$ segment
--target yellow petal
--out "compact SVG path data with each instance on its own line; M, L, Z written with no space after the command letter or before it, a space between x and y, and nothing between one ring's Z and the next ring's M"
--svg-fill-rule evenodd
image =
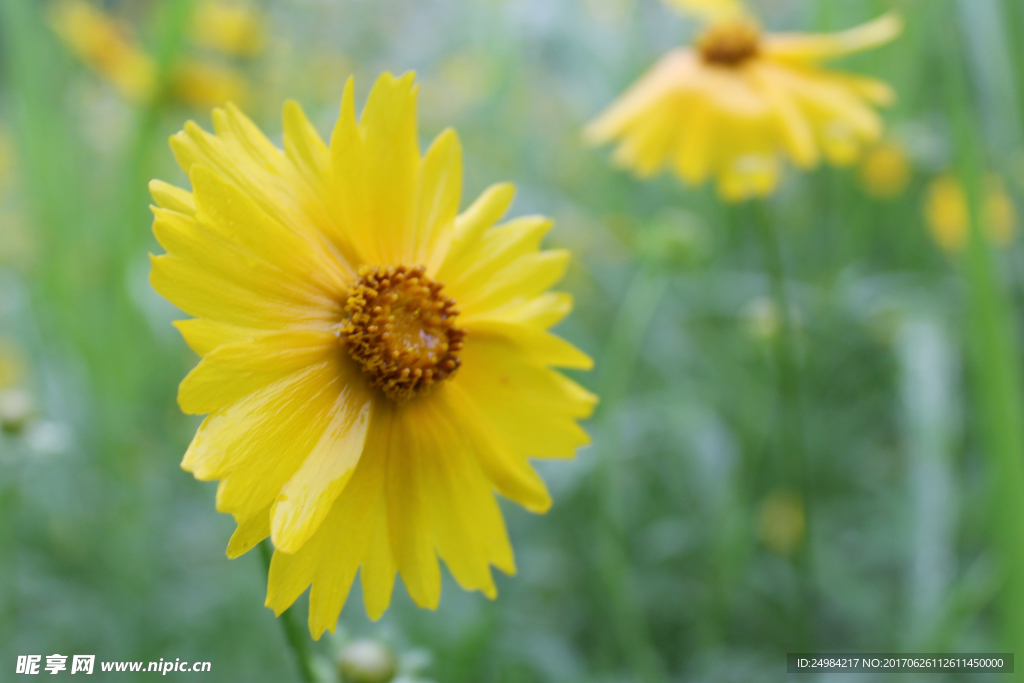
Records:
M267 506L257 514L239 523L229 542L226 553L229 559L234 559L246 553L270 535L270 506Z
M198 355L202 357L221 345L245 341L268 333L268 331L247 327L243 327L205 318L195 318L185 320L173 321L174 325L179 331L190 348Z
M481 410L475 399L457 379L444 387L442 400L446 402L450 413L463 416L463 432L474 445L474 453L481 469L499 494L532 512L542 514L550 509L552 501L545 484L527 459L529 452L516 450L513 443L503 437L489 421L486 413ZM507 573L515 572L510 548L507 556L499 553L492 558L493 563Z
M221 346L205 356L180 384L178 399L183 411L190 414L210 413L231 405L252 393L305 368L329 361L337 354L338 338L332 333L311 331L295 331L267 334L255 339Z
M429 523L429 510L424 478L425 459L435 456L422 430L430 429L430 424L419 415L419 409L425 402L413 402L395 410L394 423L387 448L386 494L388 527L392 551L398 570L413 601L421 607L435 609L440 599L440 572L433 544L433 533Z
M196 210L195 202L191 193L159 180L152 180L149 185L151 195L158 206L194 217Z
M790 61L818 61L850 54L874 48L890 42L900 35L903 29L904 22L898 14L890 13L863 25L834 34L776 34L765 38L764 51L770 58Z
M456 218L454 231L450 246L445 255L444 263L438 269L453 273L466 271L474 263L473 256L481 238L507 211L513 199L515 190L513 185L507 183L493 185L485 190L470 207Z
M459 206L462 184L462 152L458 137L454 130L448 129L437 137L423 159L415 222L413 263L426 265L429 273L435 272L440 265L450 243Z
M438 279L446 282L451 292L458 296L470 292L479 292L489 285L496 273L506 268L520 257L536 253L544 236L553 226L553 221L541 216L518 218L487 231L480 237L474 247L468 251L467 256L457 266L446 261L437 274Z
M383 614L389 605L393 591L397 569L389 537L386 505L382 499L375 508L375 513L370 522L372 533L363 563L360 569L360 577L365 608L370 619L376 622Z
M547 330L562 320L571 312L573 305L572 295L561 292L547 292L534 298L518 300L488 313L488 319L498 320L525 325L538 329Z
M266 604L279 616L312 583L309 626L314 638L319 638L325 630L334 630L337 619L361 563L365 563L369 547L378 527L377 520L383 507L385 458L369 455L380 452L371 445L386 434L386 423L384 433L374 436L374 429L382 426L375 415L371 419L371 431L366 457L361 458L351 479L340 494L321 525L309 540L294 555L275 551L270 571ZM393 570L387 581L393 583Z
M568 265L570 255L568 251L555 249L523 256L498 272L493 273L486 287L476 291L453 286L451 290L467 318L481 315L505 305L517 298L530 298L538 295L561 279Z
M475 338L468 335L462 357L463 363L454 379L468 395L473 396L480 409L492 426L494 433L502 435L514 451L525 457L572 457L578 447L589 443L589 436L577 425L576 420L590 415L598 399L555 371L528 361L512 341L496 338ZM529 430L516 427L526 424L532 425Z
M363 450L372 404L372 397L354 365L343 365L349 374L342 378L343 387L331 412L327 429L304 461L301 468L291 477L278 496L272 512L272 537L275 547L284 552L296 552L317 529L353 474Z
M590 370L593 366L593 360L568 342L550 333L528 326L491 318L472 319L463 321L463 325L471 336L489 337L493 336L509 340L517 344L524 357L540 365Z
M414 255L412 241L415 201L420 162L416 126L416 98L418 87L413 85L414 73L408 73L397 79L386 72L374 83L360 122L363 141L362 172L365 177L364 189L368 194L368 224L374 249L367 255L370 265L412 263Z

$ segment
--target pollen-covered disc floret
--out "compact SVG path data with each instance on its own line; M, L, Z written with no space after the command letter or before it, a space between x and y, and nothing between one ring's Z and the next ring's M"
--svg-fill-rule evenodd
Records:
M360 365L373 384L395 402L404 402L454 373L460 365L458 353L462 347L465 331L454 324L458 311L455 300L442 295L443 284L426 277L424 266L410 267L400 265L374 268L364 266L359 272L360 277L350 291L345 306L348 317L342 329L343 340L349 353Z
M758 55L760 47L760 27L751 19L741 18L716 24L707 29L698 39L697 46L704 62L709 64L732 67L739 66Z

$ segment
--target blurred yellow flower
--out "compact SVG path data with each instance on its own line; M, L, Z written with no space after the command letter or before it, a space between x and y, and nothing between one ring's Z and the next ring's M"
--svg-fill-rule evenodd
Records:
M780 156L787 155L802 169L816 166L822 153L832 164L845 165L855 162L864 146L881 138L882 121L871 105L885 105L895 99L889 86L876 80L821 68L820 61L882 45L894 39L903 28L900 18L888 14L868 24L841 33L824 35L764 34L751 19L738 18L715 23L699 38L695 49L681 48L669 53L586 129L586 136L592 144L620 141L613 159L618 165L632 169L641 177L650 177L667 165L686 183L697 185L714 175L721 195L732 202L770 194L776 189L780 176Z
M890 199L901 195L909 183L911 172L909 157L901 146L891 141L885 141L869 149L865 154L860 167L860 175L862 186L870 196L880 199Z
M414 77L383 74L372 89L361 119L357 120L351 78L329 144L323 141L294 101L284 107L284 151L274 147L234 105L213 112L214 135L189 122L170 144L192 184L190 192L153 180L155 236L168 253L152 258L151 284L192 318L176 324L201 361L180 385L178 401L187 414L208 414L181 463L200 480L219 480L216 509L233 515L238 526L227 552L236 558L270 535L275 545L266 604L280 615L311 583L309 626L314 637L333 629L358 569L367 613L376 620L389 606L396 570L417 605L434 608L440 599L439 554L461 586L495 596L490 564L509 574L516 568L495 492L540 514L552 501L528 457L568 458L589 438L576 422L590 414L597 399L553 368L590 368L590 358L547 330L572 309L569 295L546 292L564 273L570 254L539 247L552 222L544 217L524 217L496 226L513 199L512 185L494 185L459 215L462 178L461 144L452 129L440 134L422 158L418 148Z
M930 182L925 201L925 219L934 240L941 248L950 253L960 251L966 246L969 233L969 213L966 195L960 182L951 174L945 174ZM982 218L986 235L992 243L1002 246L1008 245L1013 240L1015 233L1016 211L1002 179L993 173L987 176Z
M134 101L144 101L152 97L156 82L156 67L151 57L136 45L123 27L85 0L58 0L49 7L48 17L50 26L72 52L88 66L115 85L125 97Z
M8 388L13 386L20 382L23 374L23 361L21 355L13 343L0 336L0 389Z
M175 98L193 106L208 108L229 102L244 103L248 95L248 86L246 80L234 69L205 62L189 60L181 64L175 72L172 82L172 93Z
M762 503L758 523L760 539L772 550L781 555L788 555L798 549L802 543L806 528L806 518L803 502L799 496L787 490L776 490L767 496Z
M666 4L685 13L692 14L712 20L741 15L745 12L744 4L739 0L664 0Z
M124 97L135 102L147 102L156 95L157 79L157 67L152 57L133 42L120 24L95 8L85 0L59 0L50 6L49 19L51 27L69 49L87 65L118 88ZM197 107L210 107L230 101L244 100L247 88L245 80L234 69L196 60L185 60L174 70L170 85L170 94L178 100Z
M196 44L212 48L227 54L245 57L254 56L263 50L266 42L264 21L262 15L248 3L222 0L208 0L197 6L193 22L192 39Z

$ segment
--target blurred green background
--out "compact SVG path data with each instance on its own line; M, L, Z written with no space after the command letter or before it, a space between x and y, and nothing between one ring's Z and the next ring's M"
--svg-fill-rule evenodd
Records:
M438 611L417 610L402 588L379 623L368 622L355 587L334 636L313 645L327 679L335 653L353 638L372 637L401 655L406 682L783 681L787 651L1012 652L1024 614L1011 588L1023 566L998 559L1024 535L1024 501L992 493L1002 474L1024 465L1013 443L990 436L1024 428L985 378L1005 377L1004 391L1019 394L1017 316L1024 293L1024 252L1017 241L995 249L987 261L943 251L930 236L923 211L930 182L953 167L997 172L1013 204L1024 190L1024 9L1018 0L764 0L751 6L770 30L840 30L898 8L908 25L891 46L843 61L839 66L885 79L898 91L898 103L886 113L888 141L904 154L910 180L883 200L866 188L861 167L790 174L768 208L780 230L799 368L790 399L781 396L777 355L782 316L771 299L750 206L722 206L712 188L689 190L670 177L644 183L610 166L608 149L586 149L579 130L667 49L689 42L700 26L653 0L269 0L249 4L262 23L259 49L225 52L197 37L191 14L202 2L122 0L95 1L149 54L160 86L156 98L134 98L86 65L55 34L45 0L3 0L0 9L0 679L9 680L18 654L96 654L99 660L197 659L213 663L206 680L299 681L291 651L264 600L265 574L257 551L231 562L223 554L234 524L213 510L214 484L196 482L177 465L199 421L176 408L176 385L196 361L169 322L184 316L152 291L147 280L152 239L146 183L153 176L187 185L165 142L189 117L210 128L208 99L165 86L186 59L222 70L245 111L279 144L281 103L297 98L325 137L333 125L345 79L354 73L360 102L380 71L418 71L423 143L449 125L457 128L467 154L464 205L488 184L509 179L519 186L514 214L544 213L557 221L548 243L572 248L575 260L562 288L576 295L577 311L558 331L597 359L597 369L577 379L603 396L597 415L586 425L595 441L571 462L540 463L556 503L544 518L505 505L519 576L498 578L498 601L463 592L447 577ZM781 409L802 414L808 486L794 490L780 474L788 450ZM971 338L988 320L1005 333L1012 364ZM982 676L935 674L905 680L982 680ZM292 610L305 622L305 598ZM993 314L977 320L972 305Z

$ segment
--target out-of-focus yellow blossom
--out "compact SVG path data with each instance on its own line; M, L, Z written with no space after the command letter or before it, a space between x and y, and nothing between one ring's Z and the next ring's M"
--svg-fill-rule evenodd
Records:
M961 251L967 243L969 231L969 213L966 195L962 186L956 178L949 174L945 174L932 181L928 189L925 202L925 218L933 239L942 248L950 253ZM985 232L991 242L1004 247L1013 240L1015 233L1016 211L1002 179L993 173L987 178L982 217Z
M238 72L228 67L200 61L188 61L179 66L175 72L172 84L172 93L175 98L197 107L213 107L229 102L241 103L246 100L248 92L247 82Z
M788 555L798 549L803 540L806 529L806 517L803 503L800 497L791 491L777 490L768 495L762 503L758 524L760 538L771 550L781 555Z
M809 169L817 165L822 155L831 163L845 166L856 161L863 147L880 139L884 125L872 105L888 105L895 97L885 82L821 68L820 61L880 46L892 40L902 31L902 20L890 14L857 28L835 34L763 34L755 21L741 17L712 24L692 48L674 49L585 130L591 144L620 142L613 158L618 165L632 169L641 177L650 177L668 165L685 183L697 185L714 176L721 195L732 202L771 194L779 184L781 156L788 156L799 167Z
M23 372L23 362L20 354L13 344L0 336L0 389L8 388L13 386L21 380Z
M106 15L85 0L60 0L50 6L48 17L50 26L72 52L97 73L111 82L128 98L134 101L145 101L153 95L156 82L156 67L152 58L134 43L123 26Z
M697 15L709 19L715 20L743 15L745 11L743 3L739 0L663 0L670 6L685 13Z
M131 40L126 30L116 21L103 13L84 0L59 0L51 6L49 15L51 27L68 47L92 69L115 85L126 98L136 102L146 102L156 95L157 71L155 60ZM243 101L247 88L245 80L235 71L227 67L189 59L179 65L172 76L170 92L176 99L197 107L210 107L230 101Z
M227 54L246 57L255 55L262 51L266 43L265 27L263 16L248 3L219 0L208 0L197 7L193 21L192 38L196 44L212 48Z
M860 167L860 177L863 188L871 196L880 199L892 199L902 194L909 183L911 172L909 157L901 146L891 141L887 141L873 147L866 152Z

